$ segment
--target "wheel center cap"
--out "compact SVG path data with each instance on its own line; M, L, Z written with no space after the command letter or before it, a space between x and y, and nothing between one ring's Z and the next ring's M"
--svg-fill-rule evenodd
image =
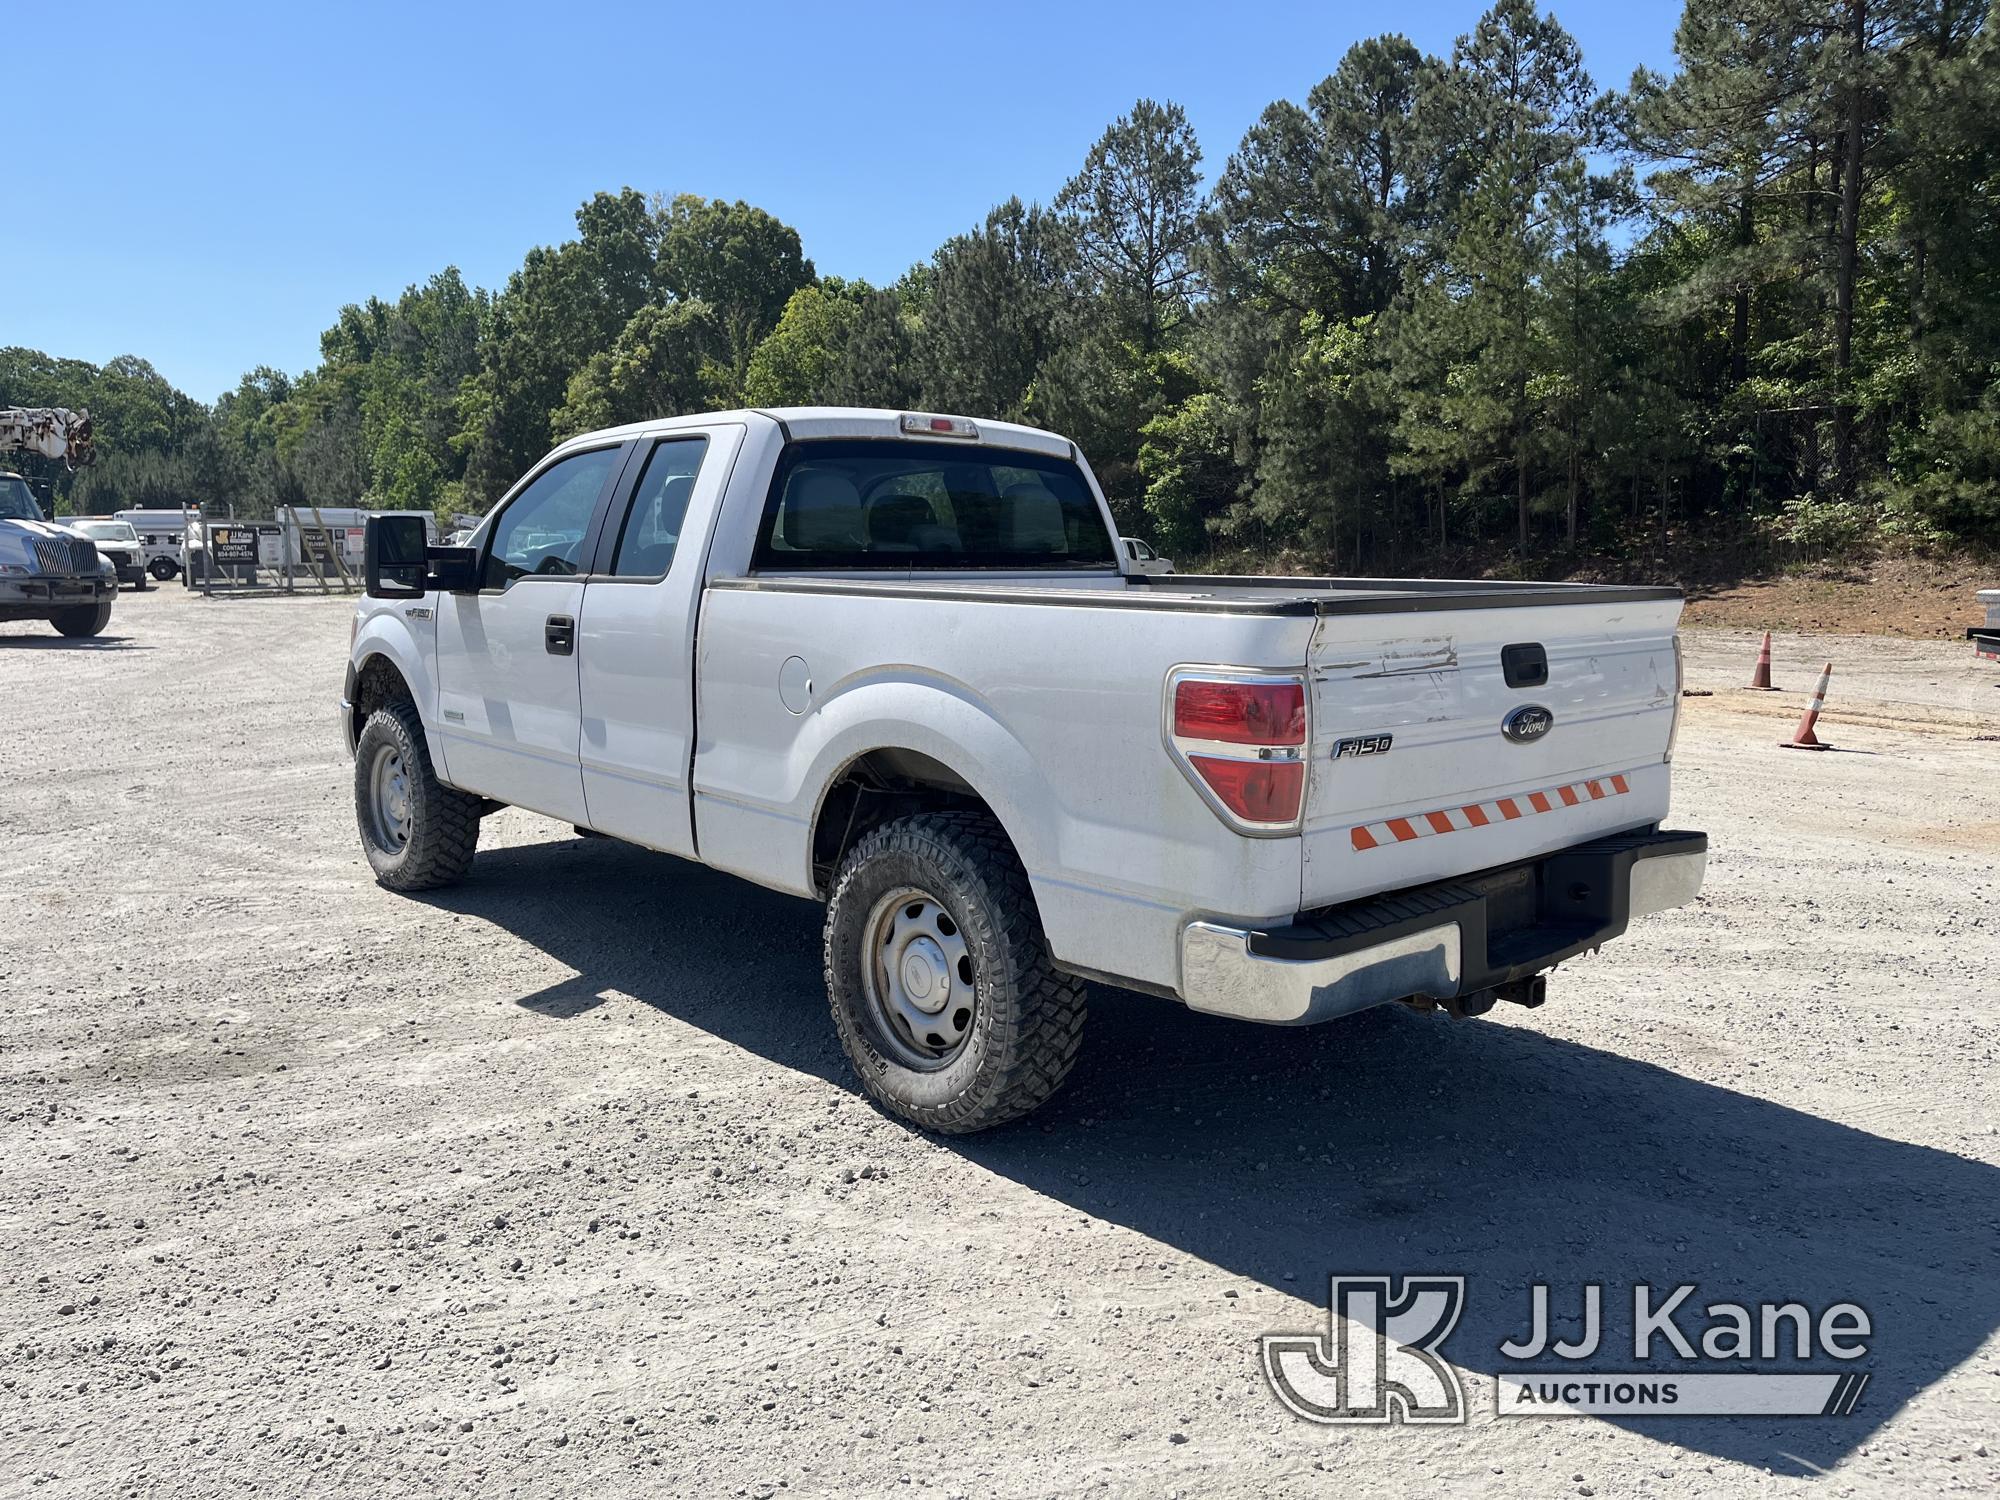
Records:
M903 957L900 970L903 986L911 1001L927 1012L933 1014L942 1009L947 997L949 978L945 956L940 946L929 937L919 937L910 943Z

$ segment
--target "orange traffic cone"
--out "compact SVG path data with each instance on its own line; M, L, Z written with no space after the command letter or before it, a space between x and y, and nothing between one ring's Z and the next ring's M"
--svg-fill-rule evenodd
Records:
M1817 739L1814 733L1814 726L1823 706L1831 674L1831 662L1824 669L1814 690L1812 699L1800 722L1792 741L1780 742L1782 748L1799 748L1813 750L1827 750L1833 747Z
M1772 640L1770 631L1765 631L1760 651L1751 681L1747 686L1753 690L1776 690L1771 679L1771 652Z

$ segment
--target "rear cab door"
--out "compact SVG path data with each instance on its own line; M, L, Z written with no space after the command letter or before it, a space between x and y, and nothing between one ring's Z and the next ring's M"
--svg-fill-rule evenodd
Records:
M638 441L596 545L582 600L578 637L581 707L579 760L588 827L666 852L689 856L696 853L689 782L695 725L694 644L706 547L746 430L741 423L708 423L646 435Z

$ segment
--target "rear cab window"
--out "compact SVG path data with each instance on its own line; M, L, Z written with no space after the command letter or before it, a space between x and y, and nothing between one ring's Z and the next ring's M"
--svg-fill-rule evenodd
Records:
M955 571L988 570L1115 569L1114 542L1082 470L1069 459L989 446L965 446L889 438L794 441L783 450L768 497L752 566L762 570Z
M656 581L665 577L672 566L693 488L710 441L705 434L669 437L656 443L647 458L620 525L608 576Z

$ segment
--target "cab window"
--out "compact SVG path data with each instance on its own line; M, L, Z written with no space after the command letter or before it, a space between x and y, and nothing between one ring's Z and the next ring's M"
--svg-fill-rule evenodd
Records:
M888 439L794 441L783 452L770 490L754 566L767 569L932 570L1110 568L1116 556L1101 511L1078 465L1066 459L998 448Z
M610 569L612 576L658 579L665 576L672 564L693 486L709 442L705 435L663 440L654 446L636 487L619 534Z
M541 472L506 507L496 521L484 567L483 588L500 590L522 577L570 576L582 571L582 545L598 499L616 468L621 449L612 447L586 451L564 458Z

